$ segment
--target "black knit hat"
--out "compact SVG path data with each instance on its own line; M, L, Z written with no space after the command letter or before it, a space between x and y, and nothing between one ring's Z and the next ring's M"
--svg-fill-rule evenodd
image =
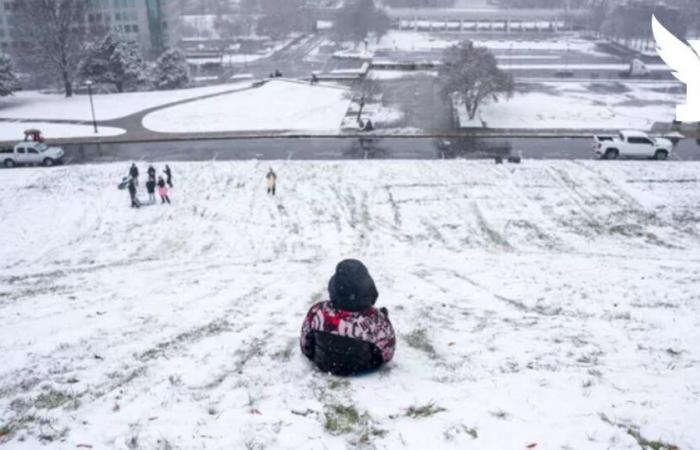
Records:
M378 293L375 284L366 267L358 260L349 259L341 262L337 265L335 273L330 279L328 288L332 306L337 309L341 309L356 312L361 311L373 305L377 301Z

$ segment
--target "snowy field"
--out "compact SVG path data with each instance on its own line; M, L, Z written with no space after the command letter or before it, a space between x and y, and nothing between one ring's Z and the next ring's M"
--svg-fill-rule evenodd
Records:
M18 141L24 138L24 130L35 128L42 130L44 135L54 138L59 137L66 138L92 136L117 136L125 133L125 130L117 128L100 126L96 135L92 125L83 125L61 124L29 121L23 122L8 122L0 121L0 141Z
M149 114L144 118L143 125L152 131L172 133L233 131L293 130L338 131L349 104L346 88L328 84L311 86L307 83L279 80L270 82L259 88L215 97L169 108Z
M88 95L78 95L68 98L60 94L45 94L34 91L16 92L12 97L5 97L0 100L0 118L18 119L73 120L91 121L92 117ZM121 118L148 109L171 103L245 87L250 85L250 81L187 89L161 91L135 92L116 94L99 94L93 96L97 118L101 121Z
M280 181L278 198L267 198L263 190L268 163L174 163L173 205L129 210L128 194L114 187L128 168L127 164L2 171L0 178L0 223L11 232L0 249L0 353L0 446L7 449L123 449L342 448L567 449L603 450L656 448L700 449L700 212L699 163L526 161L522 166L496 166L489 162L428 162L274 163ZM398 338L396 358L377 374L343 380L319 373L300 355L297 339L304 314L312 303L326 297L326 285L336 263L346 256L365 260L380 290L379 305L388 307Z
M458 107L460 126L465 127L481 127L484 121L489 128L500 129L605 129L616 130L628 128L647 130L656 122L668 123L674 120L676 104L685 103L685 94L681 91L683 86L676 83L587 83L554 82L528 86L524 92L516 93L511 99L485 105L480 109L475 120L470 120L463 105Z

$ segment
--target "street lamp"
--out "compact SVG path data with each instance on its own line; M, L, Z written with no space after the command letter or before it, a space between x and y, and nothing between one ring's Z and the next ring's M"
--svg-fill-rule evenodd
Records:
M91 80L87 80L85 83L88 89L88 92L90 101L92 116L94 131L97 135L98 131L97 122L96 120L95 111L92 92L92 87L93 83Z

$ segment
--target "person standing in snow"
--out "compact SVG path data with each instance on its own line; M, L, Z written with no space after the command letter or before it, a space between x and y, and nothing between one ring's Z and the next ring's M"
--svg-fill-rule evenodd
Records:
M151 165L149 165L147 172L149 181L152 179L154 182L156 179L156 172L155 168Z
M147 182L146 181L146 186L149 198L149 203L151 204L155 204L156 200L155 191L156 185L156 181L155 177L156 176L152 177L149 176L149 178Z
M161 198L163 204L167 201L168 204L172 204L169 198L169 191L167 186L166 183L162 177L159 177L158 182L158 191Z
M140 203L137 197L137 190L135 178L131 177L128 182L128 190L130 195L131 201L131 207L134 208L138 208L140 207Z
M171 188L172 189L173 188L172 179L172 173L170 167L169 169L169 165L166 164L164 172L166 176L166 182L170 189Z
M300 344L302 353L322 371L342 376L358 374L374 370L393 359L396 343L395 334L386 309L373 307L379 295L375 285L367 269L360 261L350 259L339 262L327 288L331 300L315 304L308 312L302 326Z
M275 196L276 194L276 188L277 176L275 172L270 167L269 171L266 176L267 184L267 193L270 195Z
M138 168L135 163L132 163L129 172L130 177L136 182L134 183L138 183L139 172Z

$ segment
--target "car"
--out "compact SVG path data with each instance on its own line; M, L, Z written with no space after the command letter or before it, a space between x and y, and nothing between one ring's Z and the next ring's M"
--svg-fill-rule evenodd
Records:
M11 168L20 165L43 165L49 167L62 162L65 153L63 149L59 147L49 147L45 142L25 141L21 141L12 148L8 148L0 149L0 162L7 168Z
M618 135L608 136L594 136L594 153L604 159L633 158L643 158L660 160L664 160L668 158L672 152L673 148L673 144L670 140L663 138L655 138L650 136L645 132L633 130L623 130Z

